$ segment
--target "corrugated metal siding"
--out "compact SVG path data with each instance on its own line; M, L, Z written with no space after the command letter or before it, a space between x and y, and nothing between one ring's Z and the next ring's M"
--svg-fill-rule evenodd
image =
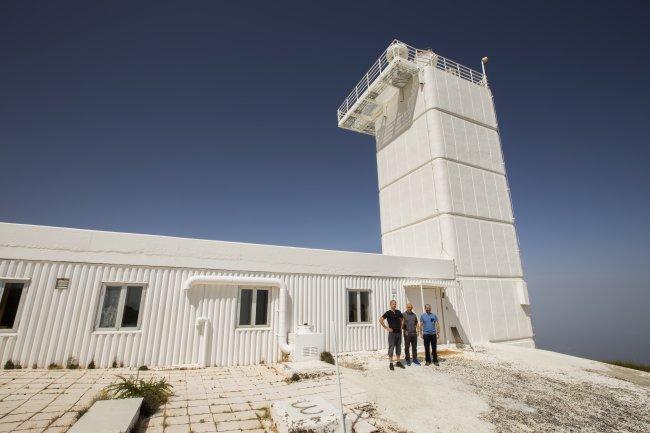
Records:
M272 289L269 313L270 327L261 329L236 328L238 290L236 286L197 286L188 291L181 290L182 282L194 275L216 275L269 277L284 280L289 292L288 312L289 330L304 322L314 326L314 330L325 334L327 351L333 348L332 320L337 333L341 351L379 350L386 347L386 334L375 322L395 293L400 307L407 302L404 287L420 280L396 278L255 273L73 263L40 262L16 260L0 260L0 278L30 278L24 297L17 334L0 334L0 354L2 363L11 358L24 366L36 365L43 367L52 363L63 364L69 356L73 356L86 366L93 359L98 367L108 367L114 361L133 367L141 365L158 366L202 363L201 338L208 340L208 365L243 365L277 361L281 358L276 335L279 318L279 292ZM466 339L475 343L489 340L527 338L533 336L530 318L517 302L517 279L463 279L460 287L446 289L448 303L445 312L445 327L457 326ZM138 282L147 283L142 309L141 330L118 332L95 331L94 326L102 283L108 281ZM371 323L347 325L347 289L371 289ZM211 326L209 334L203 338L196 325L196 317L209 317ZM71 278L68 290L56 290L56 278Z
M220 275L270 277L284 279L290 295L289 309L290 330L297 324L310 323L316 331L325 333L327 351L332 347L331 318L335 325L342 351L381 349L386 346L384 333L376 324L376 318L385 309L393 289L397 292L400 305L405 303L403 287L407 279L393 278L252 273L94 264L0 260L0 278L30 278L24 297L17 334L0 334L0 353L3 363L9 358L25 366L36 364L41 367L54 363L63 364L69 356L75 356L83 366L94 360L97 366L106 367L114 361L130 366L194 364L200 362L201 335L196 325L196 317L209 317L211 321L208 355L211 365L240 365L279 360L280 354L276 339L279 302L277 290L271 292L270 327L266 329L236 329L237 305L237 287L196 287L187 292L181 289L183 281L192 275ZM147 283L141 311L142 325L140 330L119 332L95 331L94 326L102 283L108 281L138 282ZM346 288L371 289L371 324L348 326L346 314ZM68 290L55 290L56 278L71 278Z

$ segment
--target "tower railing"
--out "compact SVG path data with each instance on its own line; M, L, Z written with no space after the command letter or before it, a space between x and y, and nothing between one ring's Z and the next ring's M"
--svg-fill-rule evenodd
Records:
M340 122L355 104L381 74L385 70L386 70L395 56L395 48L400 50L399 56L400 60L405 60L417 65L429 65L433 64L436 68L478 85L483 86L487 86L487 81L485 76L481 73L451 60L434 53L430 50L424 50L416 48L395 39L381 54L339 107L337 111L337 120Z

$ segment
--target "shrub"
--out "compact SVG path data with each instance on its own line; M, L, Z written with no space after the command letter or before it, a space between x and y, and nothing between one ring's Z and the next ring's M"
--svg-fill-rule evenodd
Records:
M62 366L53 362L54 363L49 364L48 369L53 370L60 369L64 368Z
M66 364L66 368L69 369L77 369L79 368L79 364L77 360L72 356L71 356L67 359Z
M7 360L4 366L4 369L7 370L15 369L15 365L13 361L11 360Z
M118 366L118 364L116 360L114 360L112 364L112 368L117 368Z
M144 365L141 366L137 368L139 369L137 370L141 371L145 371L149 370L148 366Z
M94 369L96 368L94 360L90 360L92 361L88 364L87 369Z
M168 401L169 397L173 395L172 387L164 378L157 380L153 378L146 381L132 376L130 377L118 376L119 381L108 386L105 389L117 399L142 397L144 399L142 407L142 414L145 416L150 416L162 405Z
M331 353L326 351L322 351L320 355L320 360L327 363L331 364L335 364L335 361Z
M15 364L15 369L22 369L22 366L18 363Z
M32 368L32 369L36 369L38 368L38 364L37 363L33 363Z

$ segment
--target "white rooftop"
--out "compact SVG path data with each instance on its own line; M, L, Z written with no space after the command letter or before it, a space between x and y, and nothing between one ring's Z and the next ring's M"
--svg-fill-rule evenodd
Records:
M118 264L222 270L250 271L307 274L375 276L414 278L453 279L455 275L452 260L403 257L376 254L241 243L138 234L112 232L8 223L0 223L0 258L65 262Z

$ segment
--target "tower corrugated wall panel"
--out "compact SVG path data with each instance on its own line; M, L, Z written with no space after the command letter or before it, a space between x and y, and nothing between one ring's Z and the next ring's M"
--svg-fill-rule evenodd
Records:
M386 104L384 114L376 122L377 157L383 254L404 256L454 259L458 278L462 284L462 294L452 296L453 309L464 312L463 332L473 341L511 341L533 346L533 336L528 307L521 302L527 295L495 113L489 88L463 79L452 73L429 66L424 68Z
M108 367L115 361L131 367L142 365L163 366L201 363L201 334L196 325L197 317L210 318L210 331L208 337L208 365L242 365L280 360L281 355L277 341L279 314L279 292L272 289L270 305L270 327L261 329L236 327L238 288L234 286L196 286L188 291L181 290L183 282L192 275L222 275L246 277L268 277L281 279L287 285L290 299L287 314L291 330L298 324L307 323L326 335L326 350L331 350L333 341L331 323L333 319L341 351L352 351L382 349L387 345L384 332L376 323L377 318L385 309L392 293L396 292L401 306L405 301L404 284L413 280L403 278L237 272L195 269L0 259L0 278L28 278L16 333L0 333L0 359L2 363L10 359L23 365L45 367L52 363L64 364L71 355L85 366L93 359L98 367ZM141 311L142 317L140 330L135 331L101 331L95 329L102 284L107 282L144 283L146 287ZM347 289L371 289L370 323L357 325L347 323ZM57 278L70 278L69 288L63 290L55 288Z

